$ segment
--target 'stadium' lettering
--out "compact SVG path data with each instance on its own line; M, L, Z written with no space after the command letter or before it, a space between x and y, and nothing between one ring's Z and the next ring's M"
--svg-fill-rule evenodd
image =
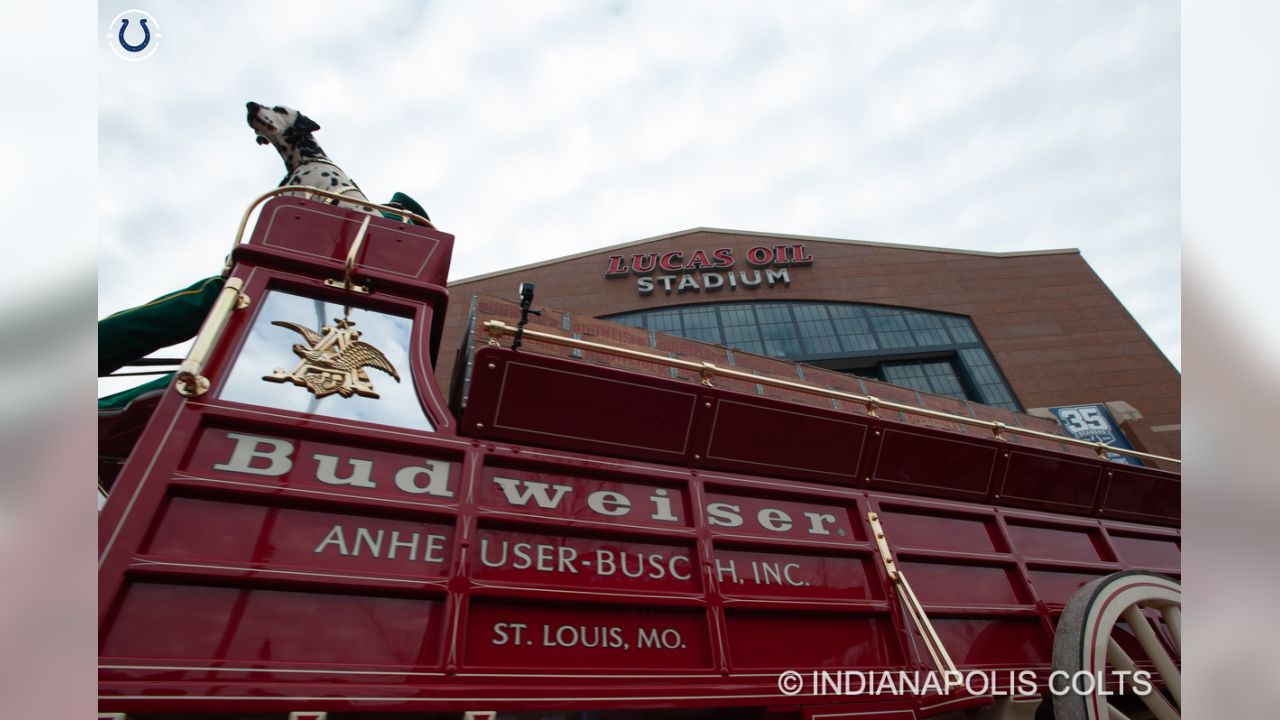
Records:
M660 287L666 295L693 292L714 292L726 287L731 291L741 288L772 287L779 284L788 287L790 283L790 275L787 268L766 268L763 272L759 269L745 270L723 274L708 272L695 274L644 276L637 278L637 291L641 294L651 294Z

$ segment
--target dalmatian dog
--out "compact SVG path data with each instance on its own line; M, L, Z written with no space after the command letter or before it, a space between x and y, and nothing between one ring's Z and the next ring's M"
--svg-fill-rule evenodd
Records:
M286 174L280 185L302 185L314 187L361 201L368 200L353 180L327 156L313 138L313 133L321 128L318 123L298 111L282 106L267 107L251 101L247 105L249 126L256 132L258 145L274 145L286 165Z

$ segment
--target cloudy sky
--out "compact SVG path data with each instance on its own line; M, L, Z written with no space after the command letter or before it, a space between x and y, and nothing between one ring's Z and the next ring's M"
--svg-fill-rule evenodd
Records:
M452 279L699 226L998 251L1076 247L1176 365L1181 366L1179 206L1179 5L1171 1L973 2L528 1L310 3L128 0L99 4L99 141L100 317L219 272L245 204L284 176L275 150L258 146L245 122L245 100L298 107L320 123L319 143L376 201L402 190L419 200L441 228L458 236ZM106 43L106 28L117 13L137 6L155 17L161 33L155 54L140 63L120 60Z

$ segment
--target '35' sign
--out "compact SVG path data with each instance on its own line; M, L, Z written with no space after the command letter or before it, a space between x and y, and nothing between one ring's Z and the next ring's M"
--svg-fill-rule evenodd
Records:
M1132 446L1127 440L1103 404L1096 403L1081 405L1053 407L1049 409L1068 433L1075 438L1131 450ZM1129 456L1111 452L1108 459L1140 465L1141 461Z

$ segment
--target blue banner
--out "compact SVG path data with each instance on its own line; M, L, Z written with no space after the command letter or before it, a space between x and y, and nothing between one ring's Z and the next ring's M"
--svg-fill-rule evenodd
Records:
M1124 436L1114 419L1103 403L1095 403L1047 408L1072 437L1091 442L1099 442L1114 447L1126 449L1134 449ZM1140 466L1144 464L1137 458L1117 453L1108 453L1107 458L1111 460Z

